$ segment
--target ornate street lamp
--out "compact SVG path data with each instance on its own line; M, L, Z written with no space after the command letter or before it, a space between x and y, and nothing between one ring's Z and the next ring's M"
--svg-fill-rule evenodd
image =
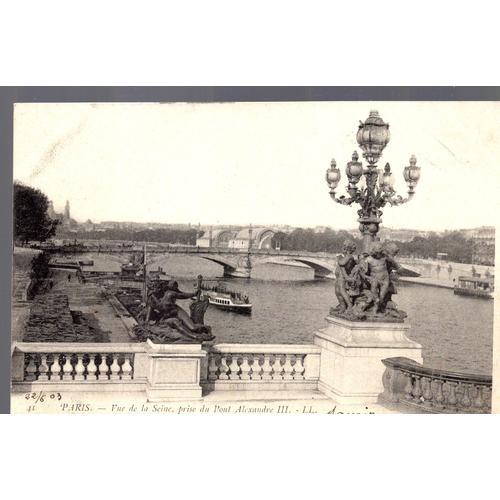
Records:
M410 165L404 168L404 178L408 186L408 196L404 198L396 193L393 186L394 182L389 163L385 165L383 173L376 165L390 139L389 124L385 123L376 111L371 111L366 121L360 123L356 137L358 143L368 164L365 168L359 160L356 150L352 156L352 161L347 163L346 172L348 183L346 190L349 196L342 195L338 198L335 192L341 178L341 174L333 158L330 167L326 173L326 180L329 185L331 198L338 203L349 206L355 202L362 207L358 211L359 230L363 236L363 251L368 252L378 232L382 214L381 208L388 204L397 206L407 202L413 197L420 175L420 168L416 164L416 158L412 155L410 159ZM364 180L359 187L360 180Z

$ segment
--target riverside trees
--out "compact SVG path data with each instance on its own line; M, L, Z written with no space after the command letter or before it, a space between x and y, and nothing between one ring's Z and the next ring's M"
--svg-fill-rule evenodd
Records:
M18 182L14 182L14 240L19 243L24 245L31 241L36 241L43 242L55 234L58 221L50 218L47 211L49 204L47 196L38 189L30 187Z

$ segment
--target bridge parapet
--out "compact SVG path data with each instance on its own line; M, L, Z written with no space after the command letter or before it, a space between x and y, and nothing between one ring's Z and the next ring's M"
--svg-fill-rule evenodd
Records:
M212 347L209 352L207 365L204 375L204 386L214 389L227 390L316 390L319 378L320 349L313 345L297 345L249 344L245 345L231 344L220 344Z
M386 368L383 377L384 391L380 399L430 413L491 413L491 399L492 377L473 374L460 373L428 368L410 359L403 357L395 357L382 360Z

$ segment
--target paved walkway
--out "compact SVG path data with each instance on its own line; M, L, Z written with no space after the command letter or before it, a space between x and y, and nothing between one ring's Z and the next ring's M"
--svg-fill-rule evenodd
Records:
M109 336L110 342L115 342L119 343L132 341L127 329L117 312L105 296L101 287L94 283L79 283L74 275L70 281L61 280L55 284L54 289L60 291L68 296L70 309L84 312L94 314L98 322L101 329L109 332Z
M422 285L437 287L451 289L453 289L455 284L454 282L447 279L442 279L426 277L399 277L399 281L415 283Z

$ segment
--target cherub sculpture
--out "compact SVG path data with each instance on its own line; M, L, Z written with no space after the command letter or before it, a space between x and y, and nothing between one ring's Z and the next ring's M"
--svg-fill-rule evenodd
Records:
M380 242L375 242L372 246L370 253L366 260L366 276L370 284L370 290L374 300L374 304L375 312L381 312L383 303L389 290L390 282L390 278L388 264L388 259Z
M354 321L366 320L375 321L401 321L406 317L406 313L398 310L397 306L392 300L392 296L397 293L395 285L396 273L402 267L396 262L395 257L398 252L398 247L393 243L387 243L383 245L378 241L373 243L369 252L364 252L358 256L354 255L355 248L354 243L346 241L344 245L344 254L338 258L338 265L336 271L336 277L335 290L339 303L336 307L331 310L332 314Z
M346 240L343 245L343 255L340 255L337 259L337 266L335 272L336 279L335 286L335 293L339 303L338 308L338 312L341 313L352 308L354 297L357 293L357 277L352 274L357 264L354 254L356 247L355 243L349 240Z

